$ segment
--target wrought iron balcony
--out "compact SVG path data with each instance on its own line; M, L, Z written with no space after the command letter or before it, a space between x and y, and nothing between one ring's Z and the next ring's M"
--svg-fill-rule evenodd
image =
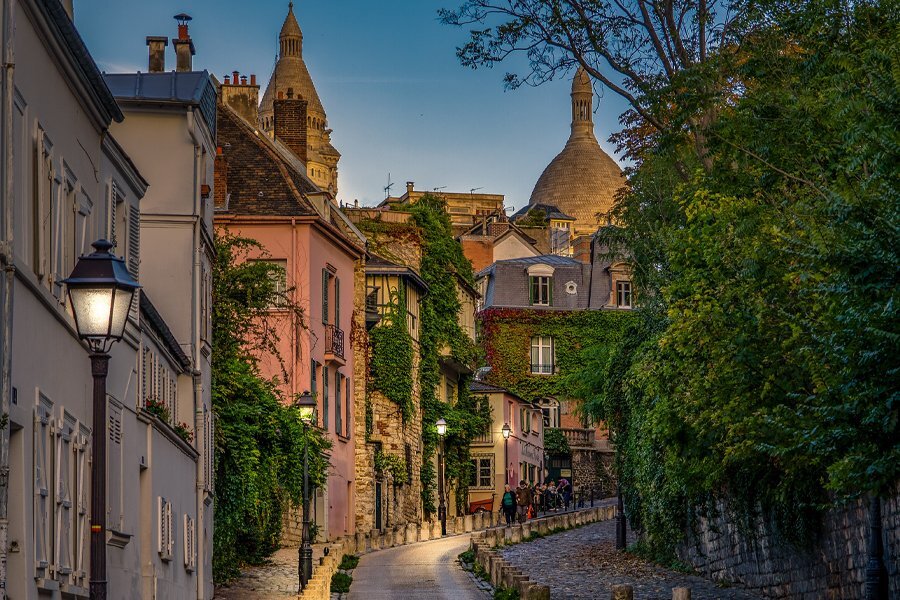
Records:
M555 366L553 363L547 364L541 364L531 363L531 373L534 374L551 375L555 373Z
M325 324L325 357L326 361L332 361L344 363L344 331L333 324Z

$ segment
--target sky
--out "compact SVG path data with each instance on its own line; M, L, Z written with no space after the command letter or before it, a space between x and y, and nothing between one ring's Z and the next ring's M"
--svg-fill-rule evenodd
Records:
M524 207L541 172L566 143L570 120L570 75L541 86L504 91L503 74L523 65L520 58L492 69L471 70L460 65L454 51L467 40L468 31L440 24L437 9L457 7L462 0L297 0L293 9L304 34L304 58L327 114L333 144L341 153L338 196L341 201L373 205L381 201L390 176L393 195L403 194L406 181L414 181L416 189L505 194L507 209ZM75 23L99 67L106 72L147 71L146 35L177 36L175 14L185 12L193 17L189 30L195 46L194 70L209 70L220 79L235 70L248 75L255 72L263 92L274 67L278 48L278 34L287 12L287 0L152 0L75 0ZM618 128L618 115L626 109L623 100L608 92L595 97L595 130L602 147L615 158L612 145L605 140ZM175 68L174 48L167 47L166 69Z

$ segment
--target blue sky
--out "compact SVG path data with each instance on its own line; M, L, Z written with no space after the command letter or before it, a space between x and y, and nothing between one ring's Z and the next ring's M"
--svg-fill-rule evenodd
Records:
M436 9L456 6L461 0L297 0L294 10L304 34L304 57L328 115L333 143L343 155L340 164L339 199L369 205L382 200L389 173L396 193L403 190L405 181L415 181L417 189L469 190L505 194L507 207L523 207L544 167L562 148L569 134L569 77L534 88L503 91L502 75L517 64L474 71L459 66L454 49L466 40L468 32L438 23ZM196 48L194 69L207 69L221 79L235 69L244 74L255 73L264 90L275 63L278 33L287 12L287 1L194 0L138 2L131 0L75 0L75 22L100 68L108 72L147 71L146 35L176 36L176 23L171 16L184 11L193 16L190 32ZM618 118L625 104L611 93L595 101L596 135L609 154L613 152L606 138L618 127ZM172 44L167 48L167 69L175 68Z

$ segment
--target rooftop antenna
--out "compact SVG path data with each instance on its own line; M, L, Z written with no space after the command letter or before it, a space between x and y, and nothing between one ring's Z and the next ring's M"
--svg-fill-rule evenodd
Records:
M481 187L476 187L470 189L470 195L474 194L474 192L485 188Z
M387 184L384 188L385 198L389 198L391 188L393 187L394 183L391 182L391 175L389 171L388 176L388 180Z
M447 188L449 186L443 186L439 187L435 187L432 191L437 192Z

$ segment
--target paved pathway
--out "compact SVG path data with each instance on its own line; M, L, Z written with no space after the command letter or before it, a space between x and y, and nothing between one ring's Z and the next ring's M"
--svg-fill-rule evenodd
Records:
M742 590L722 588L702 578L669 571L625 553L615 551L615 520L610 520L589 525L573 530L538 539L532 542L514 545L502 550L503 557L519 568L535 582L547 585L551 588L551 599L588 600L610 597L612 584L628 584L634 586L634 600L671 600L673 587L691 587L692 600L754 600L762 597Z
M469 547L470 535L460 535L383 550L362 556L358 566L352 573L353 579L350 589L349 600L387 600L409 598L435 600L483 600L491 596L477 588L468 574L457 563L457 556Z
M271 557L267 564L257 567L249 567L242 571L241 577L237 579L227 586L220 586L215 589L215 600L284 600L297 597L297 591L299 586L298 577L298 547L278 549ZM322 545L313 545L314 553L314 564L318 564L318 560L322 555Z

